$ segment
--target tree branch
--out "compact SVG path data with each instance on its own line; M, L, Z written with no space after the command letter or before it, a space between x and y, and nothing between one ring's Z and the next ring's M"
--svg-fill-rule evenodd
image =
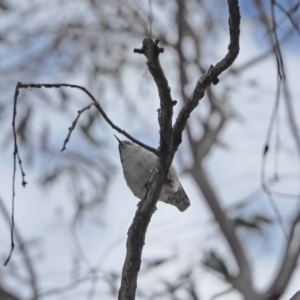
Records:
M18 83L16 89L16 93L19 94L19 89L24 88L56 88L67 87L79 89L81 90L88 95L91 100L95 103L94 105L105 120L112 128L127 137L128 139L144 148L152 152L157 155L159 155L159 151L158 150L147 145L141 142L133 137L124 130L123 130L112 122L106 114L102 108L100 104L96 99L86 88L79 85L61 83L51 84L46 84Z
M0 286L0 299L5 300L22 300L16 296L5 290Z
M300 289L299 291L295 293L292 297L292 298L289 299L292 300L300 300Z
M57 84L44 84L22 83L18 82L15 89L14 99L13 114L12 122L14 142L14 147L13 158L14 156L13 165L12 194L12 203L11 226L11 247L9 255L4 264L6 266L9 262L11 258L14 248L14 216L15 194L15 182L17 162L18 161L19 168L21 172L22 180L22 184L24 188L27 183L25 180L25 173L23 169L21 157L18 148L17 133L16 126L17 104L19 94L21 88L58 88L65 87L76 88L81 90L87 94L91 99L93 103L89 105L78 111L78 115L73 122L71 127L69 128L69 132L64 142L63 146L62 151L64 150L66 145L70 138L72 132L75 128L78 120L80 116L84 111L88 109L93 105L97 108L99 112L110 126L117 131L122 134L135 143L159 156L160 154L159 150L151 147L139 141L117 126L110 120L100 105L100 104L90 92L85 88L79 85L59 83Z
M216 195L201 165L202 164L195 164L195 167L191 169L191 171L195 180L206 200L215 218L219 225L220 229L223 233L236 259L239 268L239 272L235 278L230 283L244 295L250 297L245 299L260 299L254 296L254 290L252 284L252 276L251 267L248 260L245 252L236 234L233 222L227 218L226 214L222 208Z
M286 80L283 84L283 91L286 108L288 115L288 119L290 126L291 132L294 138L298 154L298 159L300 159L300 143L299 128L296 120L297 120L295 113L296 111L293 104L293 100L289 89L287 81Z
M137 286L137 279L140 268L143 247L145 243L145 235L152 216L155 210L156 204L161 191L162 185L166 182L168 172L174 156L174 152L172 148L172 135L173 131L172 124L173 106L175 103L171 97L169 85L159 62L159 54L163 52L162 48L158 48L158 40L154 41L149 38L144 38L142 49L134 49L134 52L144 54L148 60L147 64L148 68L154 79L158 88L160 100L159 120L160 130L160 158L156 167L150 174L150 178L146 184L147 192L145 197L140 202L131 226L128 231L128 237L126 245L127 250L125 260L122 271L121 284L118 300L134 300Z
M25 244L17 228L14 228L15 232L15 236L19 246L20 250L21 253L24 260L24 263L27 269L28 273L30 277L29 281L30 283L33 295L32 294L32 299L35 300L38 298L38 294L37 277L30 257ZM0 209L5 219L8 224L10 223L10 217L8 212L3 202L2 198L0 198ZM1 292L0 291L0 296L1 296Z
M72 133L75 128L80 117L84 111L89 110L94 104L95 106L95 102L93 102L91 103L80 110L78 110L78 114L74 120L71 126L70 128L69 126L69 132L63 144L61 151L64 151L66 148L66 146L70 139Z
M154 41L149 38L144 38L142 49L134 49L134 52L144 54L148 60L147 66L155 81L158 89L160 100L160 106L158 118L160 127L160 157L156 169L152 172L151 177L147 185L147 192L146 196L140 203L133 222L128 231L127 250L125 261L122 272L121 286L119 292L119 300L134 300L137 284L137 278L141 263L142 250L144 245L146 232L153 213L163 184L166 180L170 165L181 142L181 137L187 121L191 112L198 104L200 99L203 97L205 89L212 83L216 84L218 81L217 77L232 64L239 52L239 28L240 18L238 0L228 0L230 16L230 39L229 52L222 61L214 67L211 66L207 73L201 77L197 84L194 92L180 112L174 127L174 137L173 134L172 121L173 107L177 102L172 100L168 82L161 67L159 60L159 54L163 52L163 49L158 47L158 40Z
M212 84L210 83L217 84L219 80L218 77L222 72L229 68L236 58L239 52L240 17L239 6L238 0L228 0L229 14L229 22L230 42L228 48L228 52L224 58L215 66L211 66L207 72L199 79L193 92L186 102L184 106L181 110L178 116L174 126L174 132L173 145L176 151L182 140L182 133L188 119L191 113L195 108L198 104L200 100L204 97L204 93L207 87Z
M283 293L297 265L297 261L300 253L300 210L294 219L292 223L290 234L289 241L286 248L281 265L278 270L277 276L268 290L265 294L265 299L278 299ZM277 298L273 298L276 296Z
M152 216L155 211L155 207L163 184L163 179L165 175L163 169L157 170L157 168L151 173L154 174L146 185L148 191L145 198L141 200L132 223L128 231L128 236L126 246L127 251L125 260L122 271L121 282L118 298L120 300L134 300L137 286L137 281L138 273L140 269L142 252L145 241L146 232Z

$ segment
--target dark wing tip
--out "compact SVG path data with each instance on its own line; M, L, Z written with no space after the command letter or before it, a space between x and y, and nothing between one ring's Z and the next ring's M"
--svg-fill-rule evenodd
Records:
M176 206L181 212L185 211L190 205L191 204L189 199L184 190L181 185L176 194L177 201Z

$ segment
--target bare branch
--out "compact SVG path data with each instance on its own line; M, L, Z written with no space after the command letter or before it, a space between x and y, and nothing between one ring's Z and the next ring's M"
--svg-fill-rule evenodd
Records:
M55 288L39 292L39 296L43 297L56 295L60 295L60 296L64 293L66 293L74 289L78 288L78 286L86 282L94 279L95 276L98 280L98 278L102 278L103 276L102 274L98 275L93 275L92 272L88 271L85 275L74 279L74 280L67 284L59 287L60 286L56 286Z
M273 1L272 3L278 7L281 11L285 13L286 17L287 16L291 23L293 27L297 32L300 36L300 32L299 25L296 20L295 21L292 14L296 12L298 10L299 6L299 2L294 4L289 10L289 11L284 8L281 4L274 0Z
M263 53L256 56L257 57L252 58L248 61L239 66L231 68L230 72L225 74L238 74L243 71L244 71L248 68L252 67L261 62L269 56L274 53L276 47L275 45L271 45L271 48ZM287 41L290 39L294 32L293 29L291 29L280 39L279 44L282 45Z
M15 89L14 99L13 114L12 122L13 132L14 141L13 162L13 168L12 189L12 202L11 223L11 247L10 252L5 262L4 261L4 266L6 266L9 262L11 258L14 248L14 216L15 196L15 184L17 160L18 159L19 166L21 173L22 179L22 183L23 187L25 187L27 183L25 180L25 173L22 166L22 161L19 152L18 148L17 135L16 124L17 106L17 102L19 93L20 83L18 83Z
M229 68L236 58L239 52L240 17L239 6L238 0L228 0L229 12L229 20L230 42L228 48L228 52L226 56L215 66L211 66L207 72L199 79L193 92L186 102L184 106L181 110L178 116L174 126L174 134L173 145L176 150L181 142L182 138L182 133L188 119L191 113L195 108L198 104L200 100L204 97L204 93L207 87L212 84L210 83L217 84L219 80L218 77L222 72Z
M24 263L28 271L29 277L30 275L30 280L29 280L31 285L33 296L33 300L37 299L37 293L38 289L37 284L37 279L36 275L31 259L29 255L25 244L20 234L16 228L14 228L15 232L15 236L17 241L19 245L20 251L23 257L24 261ZM4 204L2 199L0 197L0 211L1 209L3 215L9 225L10 218L9 214ZM1 292L0 295L1 296Z
M0 299L5 300L22 300L16 296L5 290L0 286Z
M285 73L283 61L280 44L278 37L277 30L278 25L276 19L274 8L275 4L275 0L271 0L271 23L269 20L268 14L264 11L262 3L260 0L255 0L255 2L260 14L260 18L262 23L265 27L267 31L268 32L272 32L272 35L268 36L270 37L270 42L272 45L274 50L273 52L275 56L276 60L277 68L277 73L280 80L285 79Z
M268 198L274 212L279 225L281 227L282 231L288 241L288 235L286 231L282 217L278 208L274 200L271 192L266 182L265 177L265 168L266 164L267 156L269 152L269 147L273 129L274 127L278 111L279 104L281 91L281 81L278 79L276 98L270 120L264 149L263 154L263 156L261 168L261 185L263 190L266 194Z
M172 148L172 123L173 105L176 103L171 99L170 90L167 80L161 67L159 60L159 54L163 52L162 48L158 48L158 40L154 41L149 38L144 38L142 49L135 49L134 52L144 54L148 60L147 64L148 68L154 79L158 88L160 100L159 120L160 130L160 157L163 159L159 159L156 167L152 172L148 181L146 184L147 192L144 198L140 202L133 221L128 231L128 237L126 245L127 251L122 273L121 282L118 299L121 300L131 300L135 299L138 273L140 269L142 252L145 241L146 232L152 216L155 211L155 207L163 184L166 182L168 172L174 156L174 152Z
M148 37L143 40L143 45L141 49L134 49L134 52L144 54L148 60L147 63L148 68L156 83L158 89L160 101L160 108L158 111L158 119L160 127L160 150L164 161L168 155L168 154L172 152L172 148L173 131L172 124L173 106L176 105L177 101L173 101L171 95L171 90L162 68L159 61L159 53L163 53L163 48L158 47L159 40L154 41Z
M267 185L263 181L262 186L263 191L266 193L266 194L274 212L279 225L287 241L288 241L288 234L284 224L284 222L279 209L276 204L275 200L274 200L272 191L271 191Z
M229 53L215 68L211 66L207 73L199 80L193 94L181 111L174 126L174 138L172 124L173 107L177 102L172 100L168 83L159 61L159 54L163 52L163 48L158 48L158 40L154 41L149 38L144 38L142 49L134 49L134 52L144 54L148 60L147 64L148 68L154 79L158 89L160 100L160 106L158 119L160 127L160 159L156 168L152 173L149 181L147 185L148 191L145 198L141 201L132 224L128 231L127 250L125 261L122 272L121 286L119 292L119 300L134 300L137 284L137 278L140 267L142 251L144 244L146 231L155 209L155 205L159 196L162 185L165 181L170 166L176 152L181 142L181 136L188 118L193 109L198 105L200 99L203 97L205 89L212 83L216 84L218 81L217 77L232 64L239 52L239 28L240 18L238 0L229 0L230 22L230 38Z
M229 288L223 291L216 294L210 298L210 300L214 300L226 294L230 293L233 289L232 287Z
M13 118L12 122L14 141L14 150L13 154L14 158L13 168L12 191L12 204L11 227L11 249L9 255L4 264L6 266L9 262L13 252L14 248L14 216L15 194L16 163L17 159L21 173L22 179L22 184L24 188L27 183L25 180L25 173L22 166L22 161L19 152L18 147L16 127L17 103L18 98L21 88L55 88L68 87L75 88L79 89L83 91L92 99L93 103L78 111L78 115L75 119L64 142L63 146L62 151L64 150L66 145L70 138L71 134L75 127L80 116L84 111L88 109L93 105L97 108L99 112L111 127L120 133L124 135L129 139L135 143L148 150L152 152L158 156L159 152L158 150L142 143L114 124L108 117L100 105L100 104L90 92L85 88L81 86L77 85L60 83L58 84L34 84L30 83L28 84L19 82L16 86L15 91L14 97Z
M289 243L288 243L282 260L281 265L278 270L277 275L275 279L270 287L266 293L266 299L271 299L271 296L275 295L279 296L282 295L297 265L297 261L300 253L300 210L294 219L292 223L289 239Z
M14 166L17 158L18 160L19 166L21 173L22 179L22 183L23 187L25 187L27 183L25 180L25 177L26 175L23 169L22 165L22 161L19 153L17 139L16 124L17 106L17 101L19 93L20 84L18 83L15 90L14 98L13 117L12 123L14 140L14 154L13 152L14 158ZM14 175L15 177L15 173L14 171Z
M273 0L271 0L272 4L271 7L272 25L272 29L274 38L275 50L277 66L278 71L278 75L281 80L284 79L285 79L285 73L283 60L282 56L281 49L278 38L277 29L276 19L275 12L275 1Z
M164 171L161 167L159 171L155 170L153 172L157 172L156 176L152 176L147 185L148 192L143 200L141 200L132 223L128 231L128 236L126 245L127 253L122 271L121 284L118 297L119 300L134 300L137 286L137 277L140 269L142 252L145 241L146 232L152 216L155 210L155 206L163 184Z
M232 283L233 287L237 289L245 295L253 295L254 291L252 284L252 270L243 247L236 234L233 222L227 218L226 214L222 208L216 195L201 165L197 164L191 171L196 182L204 196L215 218L219 225L220 229L224 235L236 259L239 269L239 273L236 277L232 279ZM252 297L251 299L257 299L259 298Z
M157 155L160 154L158 150L147 145L141 142L130 135L124 130L123 130L113 123L108 117L102 108L100 104L96 99L86 88L79 85L61 83L51 84L36 84L28 83L30 84L22 83L18 83L16 89L17 90L19 95L19 89L22 88L58 88L65 87L76 88L81 90L88 95L91 100L95 103L95 106L108 124L114 129L128 138L128 139L144 148L152 152Z
M78 114L74 120L71 126L70 128L69 126L69 132L63 144L61 151L64 151L66 149L66 145L69 141L71 135L76 126L79 119L81 115L84 111L89 110L94 104L95 106L95 102L93 102L91 103L82 109L78 111Z
M299 129L298 125L296 121L297 120L295 114L296 111L293 105L292 97L291 95L287 81L286 80L283 84L283 91L286 108L288 115L288 119L290 126L292 135L293 135L295 141L298 154L298 158L300 159L300 142Z
M299 291L295 293L292 297L292 298L289 299L292 300L300 300L300 289Z

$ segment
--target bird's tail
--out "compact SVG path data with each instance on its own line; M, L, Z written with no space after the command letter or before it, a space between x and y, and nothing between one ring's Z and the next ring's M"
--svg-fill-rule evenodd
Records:
M172 198L170 202L170 204L174 205L175 206L182 212L186 210L190 205L190 201L184 190L181 184L178 190Z

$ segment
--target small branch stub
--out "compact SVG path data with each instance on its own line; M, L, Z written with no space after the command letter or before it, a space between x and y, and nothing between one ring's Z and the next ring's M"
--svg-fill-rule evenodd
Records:
M159 42L159 38L154 41L150 38L146 38L143 40L143 44L141 48L134 48L133 52L136 53L140 54L144 54L148 59L150 62L152 58L153 60L153 56L158 57L158 56L160 53L164 53L164 48L158 46Z

